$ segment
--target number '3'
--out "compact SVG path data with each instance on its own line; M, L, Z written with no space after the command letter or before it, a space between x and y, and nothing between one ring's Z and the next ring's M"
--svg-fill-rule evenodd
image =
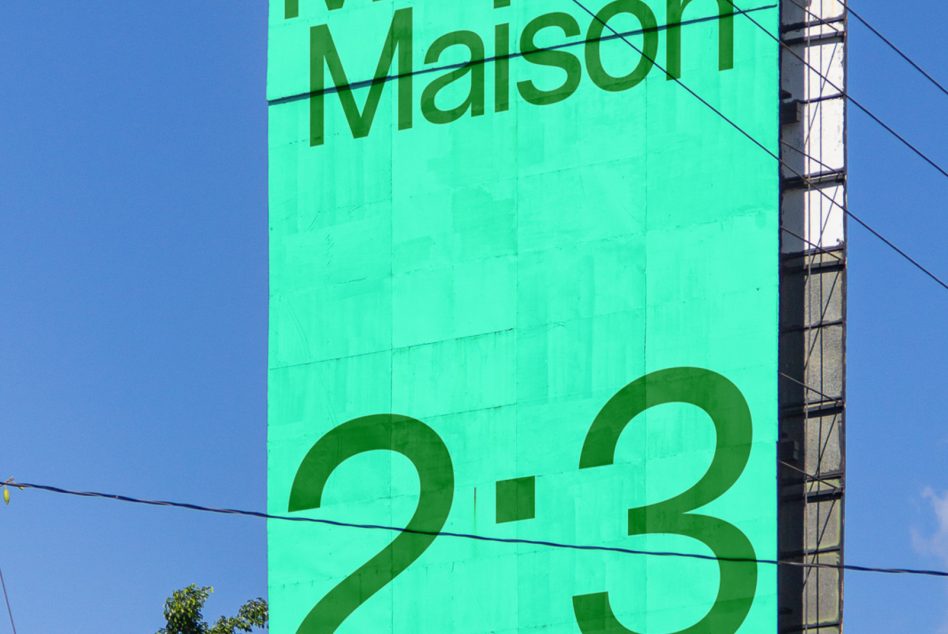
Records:
M580 469L591 468L613 464L620 435L634 418L649 408L668 403L683 403L698 406L710 416L717 434L715 453L709 467L701 479L685 492L663 502L628 509L628 535L639 535L660 533L686 536L705 543L718 558L720 581L716 600L707 614L697 623L675 634L726 634L736 632L747 616L754 598L757 582L757 565L740 560L756 560L755 552L747 536L735 526L719 518L692 512L721 496L738 480L748 460L752 439L751 415L745 400L736 386L720 374L705 369L680 367L654 372L630 383L609 400L593 422L585 440L580 459ZM584 634L616 634L632 632L618 621L611 607L607 591L575 596L572 600L577 623Z

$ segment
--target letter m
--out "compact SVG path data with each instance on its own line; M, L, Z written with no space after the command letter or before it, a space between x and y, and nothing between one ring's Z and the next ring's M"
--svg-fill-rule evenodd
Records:
M325 140L325 101L327 92L325 70L329 69L332 81L354 138L368 137L386 83L393 79L390 75L396 51L398 55L397 93L398 97L398 128L403 129L412 127L412 42L413 20L411 7L395 11L374 75L371 80L350 84L328 25L315 26L310 29L310 146L321 146ZM367 87L369 91L361 112L354 96L354 89Z
M681 60L682 56L681 29L682 13L692 0L667 0L667 37L666 67L668 79L676 79L681 77ZM719 70L725 70L733 68L734 58L734 6L730 0L717 0L719 14L718 19L719 25Z
M300 0L284 0L284 19L298 18L299 14L299 4ZM328 10L335 10L343 7L346 0L324 0Z

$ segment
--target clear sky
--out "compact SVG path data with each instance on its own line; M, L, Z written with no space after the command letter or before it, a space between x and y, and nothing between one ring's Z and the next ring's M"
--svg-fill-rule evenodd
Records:
M267 232L266 198L265 1L70 2L13 0L0 5L0 316L0 477L254 509L265 507ZM945 424L948 294L851 223L849 280L847 562L948 568L948 428ZM151 632L160 627L162 602L172 590L193 582L217 587L207 613L212 617L266 591L265 525L260 521L14 491L11 506L0 509L0 559L20 632ZM850 208L943 276L948 276L948 182L852 109L849 128ZM850 41L850 91L942 163L948 163L947 100L854 21ZM850 573L846 578L846 627L853 632L948 632L948 582ZM852 4L941 79L948 82L948 54L941 31L948 18L945 3L905 0L898 11L880 0L861 0ZM0 634L10 627L0 611Z

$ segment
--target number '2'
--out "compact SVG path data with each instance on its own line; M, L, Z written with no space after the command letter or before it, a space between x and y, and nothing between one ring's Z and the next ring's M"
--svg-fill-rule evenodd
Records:
M420 494L416 511L406 527L406 532L401 532L385 548L336 586L314 606L297 630L297 634L322 634L335 631L352 612L412 564L431 544L446 521L453 499L454 479L452 462L444 442L429 426L413 418L392 414L378 414L350 420L327 433L307 453L298 470L291 489L289 504L289 512L320 508L325 486L332 472L347 459L366 452L384 450L402 454L410 460L417 470L420 484Z
M735 526L719 518L691 512L722 496L738 480L749 458L752 439L751 415L746 401L736 386L720 374L705 369L682 367L653 372L629 384L610 399L594 420L584 442L580 459L580 469L591 468L613 464L620 434L635 417L652 407L669 403L692 404L704 410L711 418L717 435L715 452L709 467L701 479L685 492L663 502L628 509L628 535L639 535L660 533L686 536L705 543L718 559L720 581L716 600L708 613L697 623L675 634L720 634L736 632L749 613L757 586L757 567L755 563L733 560L755 560L755 552L747 536ZM573 601L577 623L584 634L617 634L633 632L620 623L613 612L606 592L574 596Z
M674 634L719 634L736 632L748 615L756 591L757 579L756 554L747 536L735 526L719 518L692 512L723 495L739 479L749 458L752 439L751 413L739 389L721 374L698 368L673 368L652 373L627 385L608 401L592 423L581 451L580 470L613 464L620 435L633 419L648 409L670 402L696 405L710 416L717 434L714 457L703 477L688 490L664 502L628 509L629 535L672 534L693 538L707 545L719 560L720 581L717 597L710 610L699 622ZM309 612L296 634L321 634L335 631L357 608L412 564L432 543L446 521L453 499L454 479L452 461L443 440L429 426L413 418L392 414L380 414L349 420L322 437L306 455L294 479L289 502L289 512L320 508L325 485L333 471L348 459L368 451L387 450L407 456L419 473L420 493L417 509L405 529L389 545L326 594ZM635 634L620 623L612 609L607 591L573 597L573 607L580 630L585 634Z

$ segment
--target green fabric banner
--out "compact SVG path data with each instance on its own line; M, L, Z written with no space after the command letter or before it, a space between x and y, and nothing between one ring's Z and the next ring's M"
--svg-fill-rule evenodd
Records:
M776 3L735 8L728 0L427 0L271 0L269 49L270 271L268 511L366 525L408 528L409 532L273 521L268 526L271 629L278 634L338 632L458 633L517 632L755 633L776 631L776 570L771 566L732 560L776 558L776 489L779 183L777 162L688 91L693 91L776 154L778 150L778 49L742 12L777 32ZM440 532L709 556L693 559L473 540Z

